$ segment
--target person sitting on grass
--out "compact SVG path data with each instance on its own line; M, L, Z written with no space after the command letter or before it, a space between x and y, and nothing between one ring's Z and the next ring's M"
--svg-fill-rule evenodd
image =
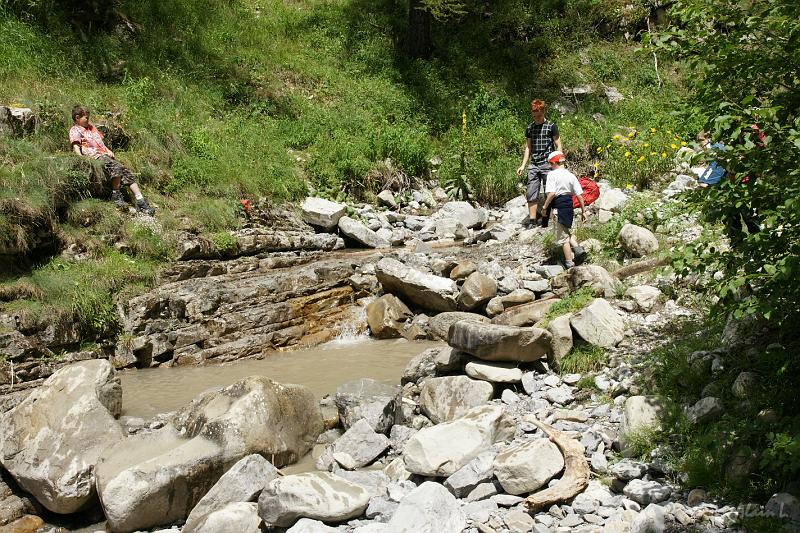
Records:
M124 208L128 206L120 190L121 184L129 187L135 198L135 207L138 212L153 216L155 211L144 197L131 171L115 159L114 153L105 146L102 133L89 121L90 112L78 104L72 111L73 126L69 129L69 140L75 153L87 157L98 160L102 163L105 175L111 181L112 191L112 199L118 207Z
M563 163L565 156L561 151L554 151L548 155L547 160L551 168L547 176L545 192L546 196L543 209L546 214L552 206L552 213L556 219L554 230L556 244L562 246L566 268L572 268L575 264L574 259L581 261L585 255L585 251L579 246L571 230L574 216L573 195L577 197L581 210L581 221L586 222L585 206L582 196L583 190L578 180L574 174L564 168Z

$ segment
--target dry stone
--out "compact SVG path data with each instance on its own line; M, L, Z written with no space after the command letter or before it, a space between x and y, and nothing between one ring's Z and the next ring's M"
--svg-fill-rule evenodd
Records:
M201 498L219 479L228 467L246 455L257 453L270 458L277 467L297 461L311 449L323 427L318 402L310 390L302 386L276 383L262 376L251 376L221 390L204 393L177 413L172 423L152 433L134 435L104 450L96 468L97 488L109 526L113 531L128 532L185 519Z
M481 208L476 208L464 201L453 201L445 203L436 214L433 216L438 219L445 218L452 218L456 219L468 228L478 228L483 226L488 219L488 215L485 209Z
M597 265L581 265L571 269L570 274L570 284L573 289L577 289L588 286L593 288L595 295L610 298L614 297L616 281L611 276L606 269Z
M387 248L391 247L391 243L387 240L381 237L372 230L359 221L343 215L338 222L338 227L342 234L359 243L369 248Z
M386 384L368 378L364 378L343 384L337 388L334 398L344 429L348 429L361 419L365 419L376 432L387 433L394 421L395 409L395 398L399 387Z
M326 230L331 230L337 226L340 218L345 215L347 206L321 198L315 197L307 197L304 201L301 207L302 217L305 222L311 225L320 227Z
M451 346L483 360L490 361L501 361L528 362L535 361L547 356L551 349L551 335L548 331L534 327L524 328L491 324L486 324L468 321L460 321L452 325L448 337L448 342Z
M489 322L488 318L482 315L474 313L454 311L440 313L430 319L430 330L434 340L447 340L450 327L456 322L463 320L485 323Z
M650 312L654 307L657 302L661 292L658 288L647 285L640 285L628 288L625 293L625 297L629 298L634 301L638 309L644 312Z
M477 265L472 261L464 261L459 263L451 270L449 275L450 279L456 281L468 278L472 274L477 271Z
M503 313L496 316L492 319L492 323L502 325L521 327L531 326L542 320L552 305L560 301L557 297L549 299L520 304L506 308Z
M413 314L401 300L392 294L386 294L369 304L366 309L368 326L374 337L381 339L398 338L402 336L403 328L403 324L408 320L413 317Z
M519 383L522 379L522 370L514 363L471 361L465 367L465 372L469 377L480 380L496 383Z
M466 280L462 286L457 301L462 308L468 311L475 309L487 302L497 294L497 284L494 279L480 272L473 272Z
M665 413L665 407L662 401L655 397L641 396L631 396L625 401L620 429L622 435L643 429L660 427L661 422L661 418Z
M268 526L279 527L291 527L299 518L309 518L326 522L339 522L358 517L366 510L370 497L369 493L360 486L334 474L323 472L310 472L301 474L284 476L273 480L264 487L258 502L260 516Z
M382 258L376 266L376 274L385 291L400 296L419 307L436 311L454 311L456 307L457 286L451 279L424 273L391 258Z
M473 380L466 376L450 376L427 379L421 387L419 401L422 412L436 424L441 422L450 421L460 417L473 408L481 405L490 400L493 394L493 386L485 381Z
M618 312L605 300L601 298L596 298L587 306L573 315L570 319L571 326L580 337L591 344L606 348L614 346L624 338L625 325Z
M338 439L333 443L333 458L343 467L349 470L362 467L371 463L389 447L390 440L382 433L376 433L365 419L361 419L351 427Z
M551 368L557 371L560 370L560 361L569 353L573 346L573 339L570 321L572 314L567 314L552 319L548 325L547 329L551 333L552 339L551 343L552 349L550 357L548 360Z
M459 419L422 429L409 439L404 448L403 455L406 469L412 473L427 476L448 477L495 443L509 439L514 435L515 427L512 419L504 412L502 407L495 405L487 405L472 409Z
M190 531L195 533L259 533L262 531L261 526L261 518L258 513L258 504L249 502L234 502L226 505L220 509L216 510L205 516L199 524ZM185 526L181 531L182 533L187 532Z
M642 257L658 250L659 246L658 240L650 230L633 224L627 223L621 228L618 238L620 243L624 249L634 257Z
M465 529L467 525L466 517L461 508L461 503L440 484L428 481L422 484L403 498L387 525L387 531L394 533L430 533L459 532Z
M200 531L207 531L210 524L215 523L216 519L210 521L205 518L211 514L223 510L226 506L240 502L250 502L255 501L265 484L278 476L278 471L272 464L260 455L252 454L240 460L224 474L214 486L208 491L191 511L182 529L182 533L196 533ZM257 518L257 505L254 512ZM200 528L201 522L205 525Z
M113 416L120 414L122 393L120 382L108 360L93 360L72 364L57 371L38 388L14 408L0 416L0 461L22 487L50 511L63 514L75 512L96 501L95 479L97 462L104 449L122 441L125 435Z
M495 475L505 491L510 494L517 495L524 494L534 491L543 486L564 468L564 459L557 446L547 439L534 439L534 440L511 444L497 454L494 463Z

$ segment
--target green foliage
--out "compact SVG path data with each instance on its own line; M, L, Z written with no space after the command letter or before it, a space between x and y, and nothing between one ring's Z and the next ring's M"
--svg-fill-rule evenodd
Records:
M585 389L600 390L596 383L594 375L587 375L582 377L577 383L576 386L579 389Z
M134 221L126 223L124 230L129 245L135 256L159 262L167 261L171 259L173 255L172 247L166 242L163 233L155 230L150 226Z
M575 373L583 373L597 371L603 368L607 361L607 355L604 349L601 347L586 343L581 343L573 346L569 353L560 361L559 367L560 373L564 374Z
M800 115L800 93L796 90L796 21L800 8L793 0L780 0L745 4L727 0L710 5L698 0L681 0L672 10L680 26L659 36L653 46L684 59L691 70L692 106L689 111L712 132L712 138L725 144L726 150L718 154L720 163L736 177L688 199L698 209L712 218L722 221L738 216L741 210L756 210L763 226L763 231L746 235L742 244L726 249L709 242L692 243L685 250L687 258L678 262L679 271L686 274L699 269L722 272L711 285L723 309L735 311L737 316L755 315L764 317L779 325L794 325L800 316L800 202L796 199L800 191ZM753 290L750 296L742 298L739 291L744 286ZM761 135L750 127L758 124ZM746 184L740 182L745 175L750 178Z
M650 453L664 441L662 430L656 426L645 426L629 432L623 435L622 439L625 445L626 454L644 461L650 459Z

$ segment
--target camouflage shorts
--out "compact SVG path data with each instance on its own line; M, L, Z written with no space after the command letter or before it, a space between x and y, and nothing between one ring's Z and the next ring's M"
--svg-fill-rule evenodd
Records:
M126 186L136 183L136 180L132 172L121 163L115 159L108 156L103 156L99 158L102 163L105 175L108 180L112 181L118 177L120 180L120 184Z

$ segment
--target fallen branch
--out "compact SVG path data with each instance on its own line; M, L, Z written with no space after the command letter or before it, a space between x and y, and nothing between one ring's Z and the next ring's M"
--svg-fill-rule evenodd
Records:
M539 427L560 450L564 457L565 465L563 476L554 485L542 491L529 495L524 502L525 506L532 511L537 511L557 503L570 500L587 488L590 475L589 467L584 455L584 448L577 440L567 437L566 434L538 420L534 416L530 416L525 419Z
M616 270L613 274L617 279L622 280L634 275L649 271L669 263L668 257L658 257L641 261L631 264Z

